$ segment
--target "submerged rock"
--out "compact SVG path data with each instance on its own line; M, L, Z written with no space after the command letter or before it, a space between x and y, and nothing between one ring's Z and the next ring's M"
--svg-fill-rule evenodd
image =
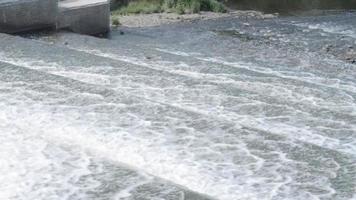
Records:
M227 36L238 38L243 41L250 41L255 39L257 38L252 36L252 35L240 32L236 30L215 30L214 32L218 34L218 35Z

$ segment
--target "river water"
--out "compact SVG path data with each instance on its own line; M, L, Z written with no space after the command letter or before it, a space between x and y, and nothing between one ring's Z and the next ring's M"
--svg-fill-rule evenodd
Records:
M260 20L245 18L228 18L147 28L125 28L113 31L110 40L68 33L48 34L23 37L0 34L0 199L42 200L57 199L109 199L190 200L211 199L232 200L297 199L347 200L356 198L356 65L344 59L342 54L356 50L356 12L333 12L320 16L288 17Z

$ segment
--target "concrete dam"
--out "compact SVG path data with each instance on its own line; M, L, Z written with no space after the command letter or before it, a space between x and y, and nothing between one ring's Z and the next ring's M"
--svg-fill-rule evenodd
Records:
M66 29L77 33L93 35L108 32L110 29L110 6L108 0L31 0L0 0L0 32L9 33L13 33L36 30L45 28L60 29Z

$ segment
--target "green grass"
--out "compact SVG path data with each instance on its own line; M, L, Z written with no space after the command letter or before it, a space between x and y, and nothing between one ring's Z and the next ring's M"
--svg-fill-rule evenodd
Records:
M121 24L118 17L116 16L112 18L112 23L114 26L118 26L121 25Z
M131 14L140 14L157 13L161 12L161 3L157 1L150 1L142 0L144 1L139 1L131 2L126 6L122 7L115 11L114 10L114 14L126 15Z
M150 0L139 0L128 3L126 6L123 6L112 12L114 15L143 14L153 13L168 12L174 12L179 14L190 13L198 13L201 11L225 12L226 12L226 8L223 4L216 0Z

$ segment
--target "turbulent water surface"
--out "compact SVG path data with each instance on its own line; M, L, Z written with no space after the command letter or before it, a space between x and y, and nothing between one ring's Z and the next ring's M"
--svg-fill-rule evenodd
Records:
M260 200L304 199L341 200L356 199L356 65L350 60L343 59L343 54L356 51L356 13L346 12L310 17L289 17L262 20L230 18L141 29L124 29L124 34L114 30L110 39L103 39L67 33L53 34L32 38L4 35L0 36L0 199L42 200L57 199L120 199L179 200L183 199Z

